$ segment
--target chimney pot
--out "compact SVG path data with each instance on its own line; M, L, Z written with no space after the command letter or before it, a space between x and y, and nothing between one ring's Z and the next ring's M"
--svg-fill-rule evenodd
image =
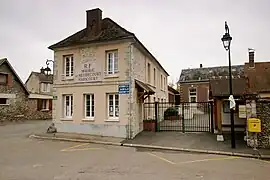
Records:
M99 34L101 30L102 20L102 11L98 8L94 9L88 10L86 12L86 26L88 30L91 35L91 36L95 36Z
M202 66L204 65L200 64L200 68L204 67Z
M254 57L255 53L255 50L250 48L248 49L249 53L249 67L254 67L255 65Z

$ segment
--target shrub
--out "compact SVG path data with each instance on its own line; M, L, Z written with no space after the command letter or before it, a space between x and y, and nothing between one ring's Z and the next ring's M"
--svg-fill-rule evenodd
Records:
M173 116L177 116L178 114L178 109L174 107L169 107L169 108L165 110L164 115L165 120L167 117Z

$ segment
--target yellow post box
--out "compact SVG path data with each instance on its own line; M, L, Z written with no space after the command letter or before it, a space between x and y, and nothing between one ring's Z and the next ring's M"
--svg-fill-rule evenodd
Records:
M256 118L249 118L248 121L248 130L249 132L253 132L257 133L261 132L261 120Z

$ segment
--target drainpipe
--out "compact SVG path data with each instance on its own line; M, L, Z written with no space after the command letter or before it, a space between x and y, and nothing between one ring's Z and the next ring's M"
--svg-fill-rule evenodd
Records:
M132 124L131 125L132 119L132 91L133 93L132 88L132 68L133 52L133 43L130 43L129 48L129 114L128 131L128 138L130 139L132 138L132 134L131 130Z

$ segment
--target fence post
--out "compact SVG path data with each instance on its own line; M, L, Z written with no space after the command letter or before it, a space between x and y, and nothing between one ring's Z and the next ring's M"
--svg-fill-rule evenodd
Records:
M158 102L155 102L155 132L159 131L158 130Z
M214 126L213 113L213 102L211 102L210 105L210 109L211 123L211 133L214 133Z
M185 128L184 115L184 104L185 104L183 101L182 106L182 132L185 133Z

